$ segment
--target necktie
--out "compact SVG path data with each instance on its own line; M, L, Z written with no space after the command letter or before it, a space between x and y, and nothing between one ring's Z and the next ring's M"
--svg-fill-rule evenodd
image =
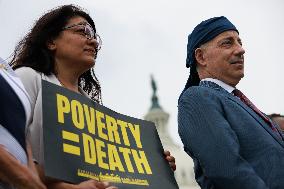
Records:
M269 118L262 113L246 96L239 90L238 89L234 89L232 93L236 96L240 98L239 99L243 102L255 112L269 125L271 129L279 134L282 139L283 139L281 134L280 134L278 130Z

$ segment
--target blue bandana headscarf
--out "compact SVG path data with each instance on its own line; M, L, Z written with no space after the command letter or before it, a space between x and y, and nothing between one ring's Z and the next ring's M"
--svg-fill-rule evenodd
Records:
M234 25L225 17L223 16L219 16L221 17L214 17L207 20L203 21L195 27L191 34L188 37L187 52L186 67L191 67L196 64L195 56L195 52L196 48L197 48L216 37L218 35L226 31L231 30L238 31Z
M218 35L224 32L229 30L233 30L239 33L235 26L225 17L223 16L219 16L221 17L214 17L207 20L203 21L195 27L191 34L188 37L187 52L186 67L190 67L190 74L183 92L188 88L191 86L199 85L200 80L197 72L196 67L195 50L203 44L207 43Z
M225 17L223 16L219 16L221 17L216 17L203 21L194 28L192 32L188 37L187 49L186 66L186 67L190 67L190 74L187 81L183 91L192 86L200 85L199 84L200 80L197 72L196 67L195 50L202 45L213 39L218 35L224 32L229 30L233 30L239 33L239 32L235 26Z

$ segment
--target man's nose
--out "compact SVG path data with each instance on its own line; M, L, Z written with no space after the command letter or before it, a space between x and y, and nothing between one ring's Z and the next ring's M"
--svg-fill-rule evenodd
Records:
M245 51L241 44L237 44L237 46L235 50L235 54L240 55L244 55L245 53Z

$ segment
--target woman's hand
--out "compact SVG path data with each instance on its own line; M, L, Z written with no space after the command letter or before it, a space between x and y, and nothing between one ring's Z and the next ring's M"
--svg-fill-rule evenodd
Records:
M167 150L165 150L164 153L165 158L168 162L172 170L175 171L176 169L175 158L172 156L171 155L169 151Z
M78 189L117 189L117 187L111 186L110 185L108 182L99 182L95 180L89 180L82 182L76 186L78 186Z
M71 184L56 180L52 180L54 179L50 180L49 179L48 188L49 189L118 189L118 188L114 186L109 186L111 185L107 182L100 182L95 180L89 179L91 180L84 181L78 184Z

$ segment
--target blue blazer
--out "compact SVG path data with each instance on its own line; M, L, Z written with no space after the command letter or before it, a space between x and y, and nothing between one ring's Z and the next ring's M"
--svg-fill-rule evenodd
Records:
M202 189L284 189L284 141L280 133L273 131L269 125L258 115L238 98L231 94L215 83L207 81L202 81L199 86L191 87L183 92L179 100L178 111L178 130L186 151L194 160L195 177Z

